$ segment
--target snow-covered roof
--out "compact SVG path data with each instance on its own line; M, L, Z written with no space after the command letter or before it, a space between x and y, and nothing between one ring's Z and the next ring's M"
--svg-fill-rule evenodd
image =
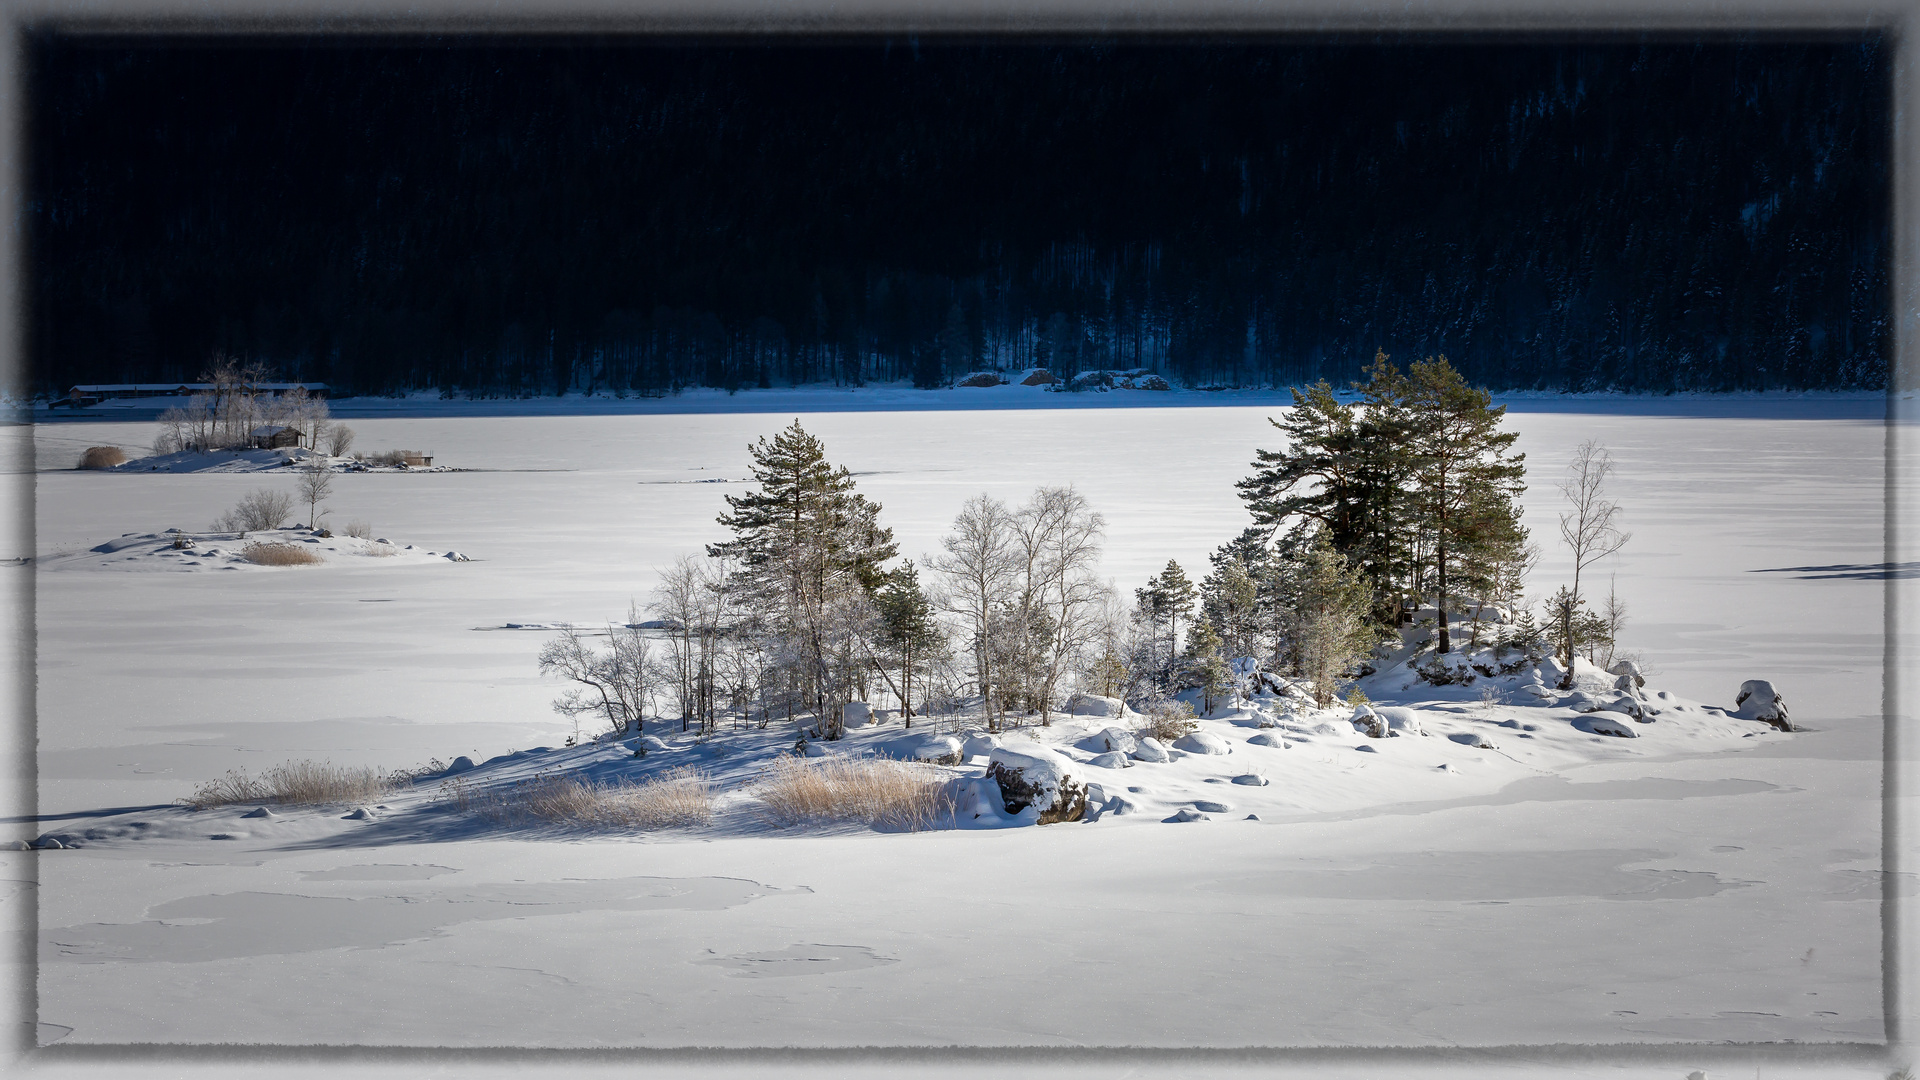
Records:
M249 433L250 437L269 437L292 429L285 426L277 425L265 425L254 429Z

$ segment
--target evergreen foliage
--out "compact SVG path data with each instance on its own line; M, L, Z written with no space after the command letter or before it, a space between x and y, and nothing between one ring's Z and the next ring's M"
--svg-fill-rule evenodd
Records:
M1475 385L1563 391L1885 387L1891 352L1891 42L1870 30L1803 40L1321 44L1289 41L573 40L246 42L31 33L23 41L27 358L33 389L61 394L73 383L187 381L216 349L364 394L423 389L486 396L666 394L684 388L907 380L938 387L977 367L1077 372L1148 367L1183 385L1345 385L1375 350L1450 356Z

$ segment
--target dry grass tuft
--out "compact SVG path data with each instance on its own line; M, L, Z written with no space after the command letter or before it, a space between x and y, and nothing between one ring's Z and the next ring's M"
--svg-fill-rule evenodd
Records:
M367 540L372 539L372 528L371 524L363 520L356 519L349 522L345 527L344 532L346 536Z
M241 551L242 557L255 564L269 566L290 566L319 564L324 561L319 555L297 544L275 542L269 543L251 542Z
M904 763L882 758L852 758L838 755L815 759L782 756L763 773L753 793L765 804L767 815L782 825L824 821L856 821L879 827L918 831L951 822L954 806L945 789L945 775L925 765Z
M463 812L475 812L499 824L547 824L579 827L653 829L710 823L713 817L713 791L709 776L696 769L680 767L636 784L627 782L603 783L548 774L500 788L479 789L458 778L442 786L442 795Z
M96 446L85 449L77 467L81 469L103 469L123 464L128 460L124 452L118 446Z
M248 776L243 770L230 771L221 779L204 783L193 795L177 801L196 810L223 805L270 802L282 805L322 805L375 802L397 789L411 784L404 774L386 774L371 768L348 768L305 760L271 767L256 778Z
M369 543L365 551L366 555L373 557L390 557L399 555L399 547L390 543Z

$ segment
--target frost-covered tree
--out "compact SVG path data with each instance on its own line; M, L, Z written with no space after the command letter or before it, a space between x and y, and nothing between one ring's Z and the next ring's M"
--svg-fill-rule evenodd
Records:
M609 646L601 651L576 629L569 627L543 647L538 660L540 674L557 676L578 684L553 702L556 711L573 719L585 714L600 714L613 733L641 730L645 713L653 695L657 668L651 642L632 623L636 621L630 613L628 624L608 626Z
M1233 685L1231 668L1221 654L1221 638L1215 631L1209 618L1203 613L1194 624L1189 636L1185 657L1187 671L1198 684L1203 696L1203 711L1210 713L1216 699L1231 689Z
M967 642L972 658L972 676L983 703L988 730L997 732L1001 726L995 698L999 677L991 636L995 620L1018 584L1018 542L1013 515L1003 503L983 493L968 500L941 541L944 553L931 559L929 565L944 582L945 610L959 621L961 639Z
M1100 554L1105 519L1091 509L1085 497L1071 487L1041 487L1014 514L1020 564L1018 600L1020 638L1031 673L1022 695L1047 723L1061 693L1062 684L1096 635L1097 612L1106 590L1095 574Z
M1179 625L1181 620L1191 614L1197 595L1195 588L1176 560L1169 560L1167 567L1136 592L1137 605L1148 624L1157 630L1164 626L1166 630L1165 643L1160 655L1168 666L1179 651Z
M909 562L889 575L874 599L879 619L880 659L875 663L901 702L904 726L910 728L915 714L913 704L916 685L923 683L927 672L941 659L945 649L945 639L933 604L921 586L914 565Z
M1324 532L1315 532L1299 564L1288 615L1287 635L1297 661L1299 674L1311 684L1317 707L1329 707L1338 695L1337 679L1371 652L1379 631L1369 618L1371 603L1370 589L1363 576L1332 545Z

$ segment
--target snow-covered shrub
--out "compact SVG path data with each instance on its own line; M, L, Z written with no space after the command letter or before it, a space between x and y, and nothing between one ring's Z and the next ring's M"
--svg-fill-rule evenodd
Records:
M836 754L814 759L780 756L762 774L751 791L763 804L766 815L780 825L833 821L856 821L878 827L919 831L950 822L953 814L953 797L948 793L945 775L929 766L875 758L855 758Z
M324 561L320 556L296 544L251 542L241 550L241 556L251 563L267 566L291 566L319 564Z
M1163 743L1170 743L1197 729L1197 724L1192 704L1183 701L1164 700L1151 703L1144 712L1144 723L1137 729L1140 734L1154 738Z
M92 446L84 451L77 468L85 470L110 468L124 463L128 460L124 452L118 446Z
M244 536L247 532L276 529L285 521L293 508L293 498L291 493L266 489L256 489L241 498L233 508L213 523L212 532L236 532Z
M369 522L357 519L348 522L343 531L346 536L362 539L372 539L372 528Z

